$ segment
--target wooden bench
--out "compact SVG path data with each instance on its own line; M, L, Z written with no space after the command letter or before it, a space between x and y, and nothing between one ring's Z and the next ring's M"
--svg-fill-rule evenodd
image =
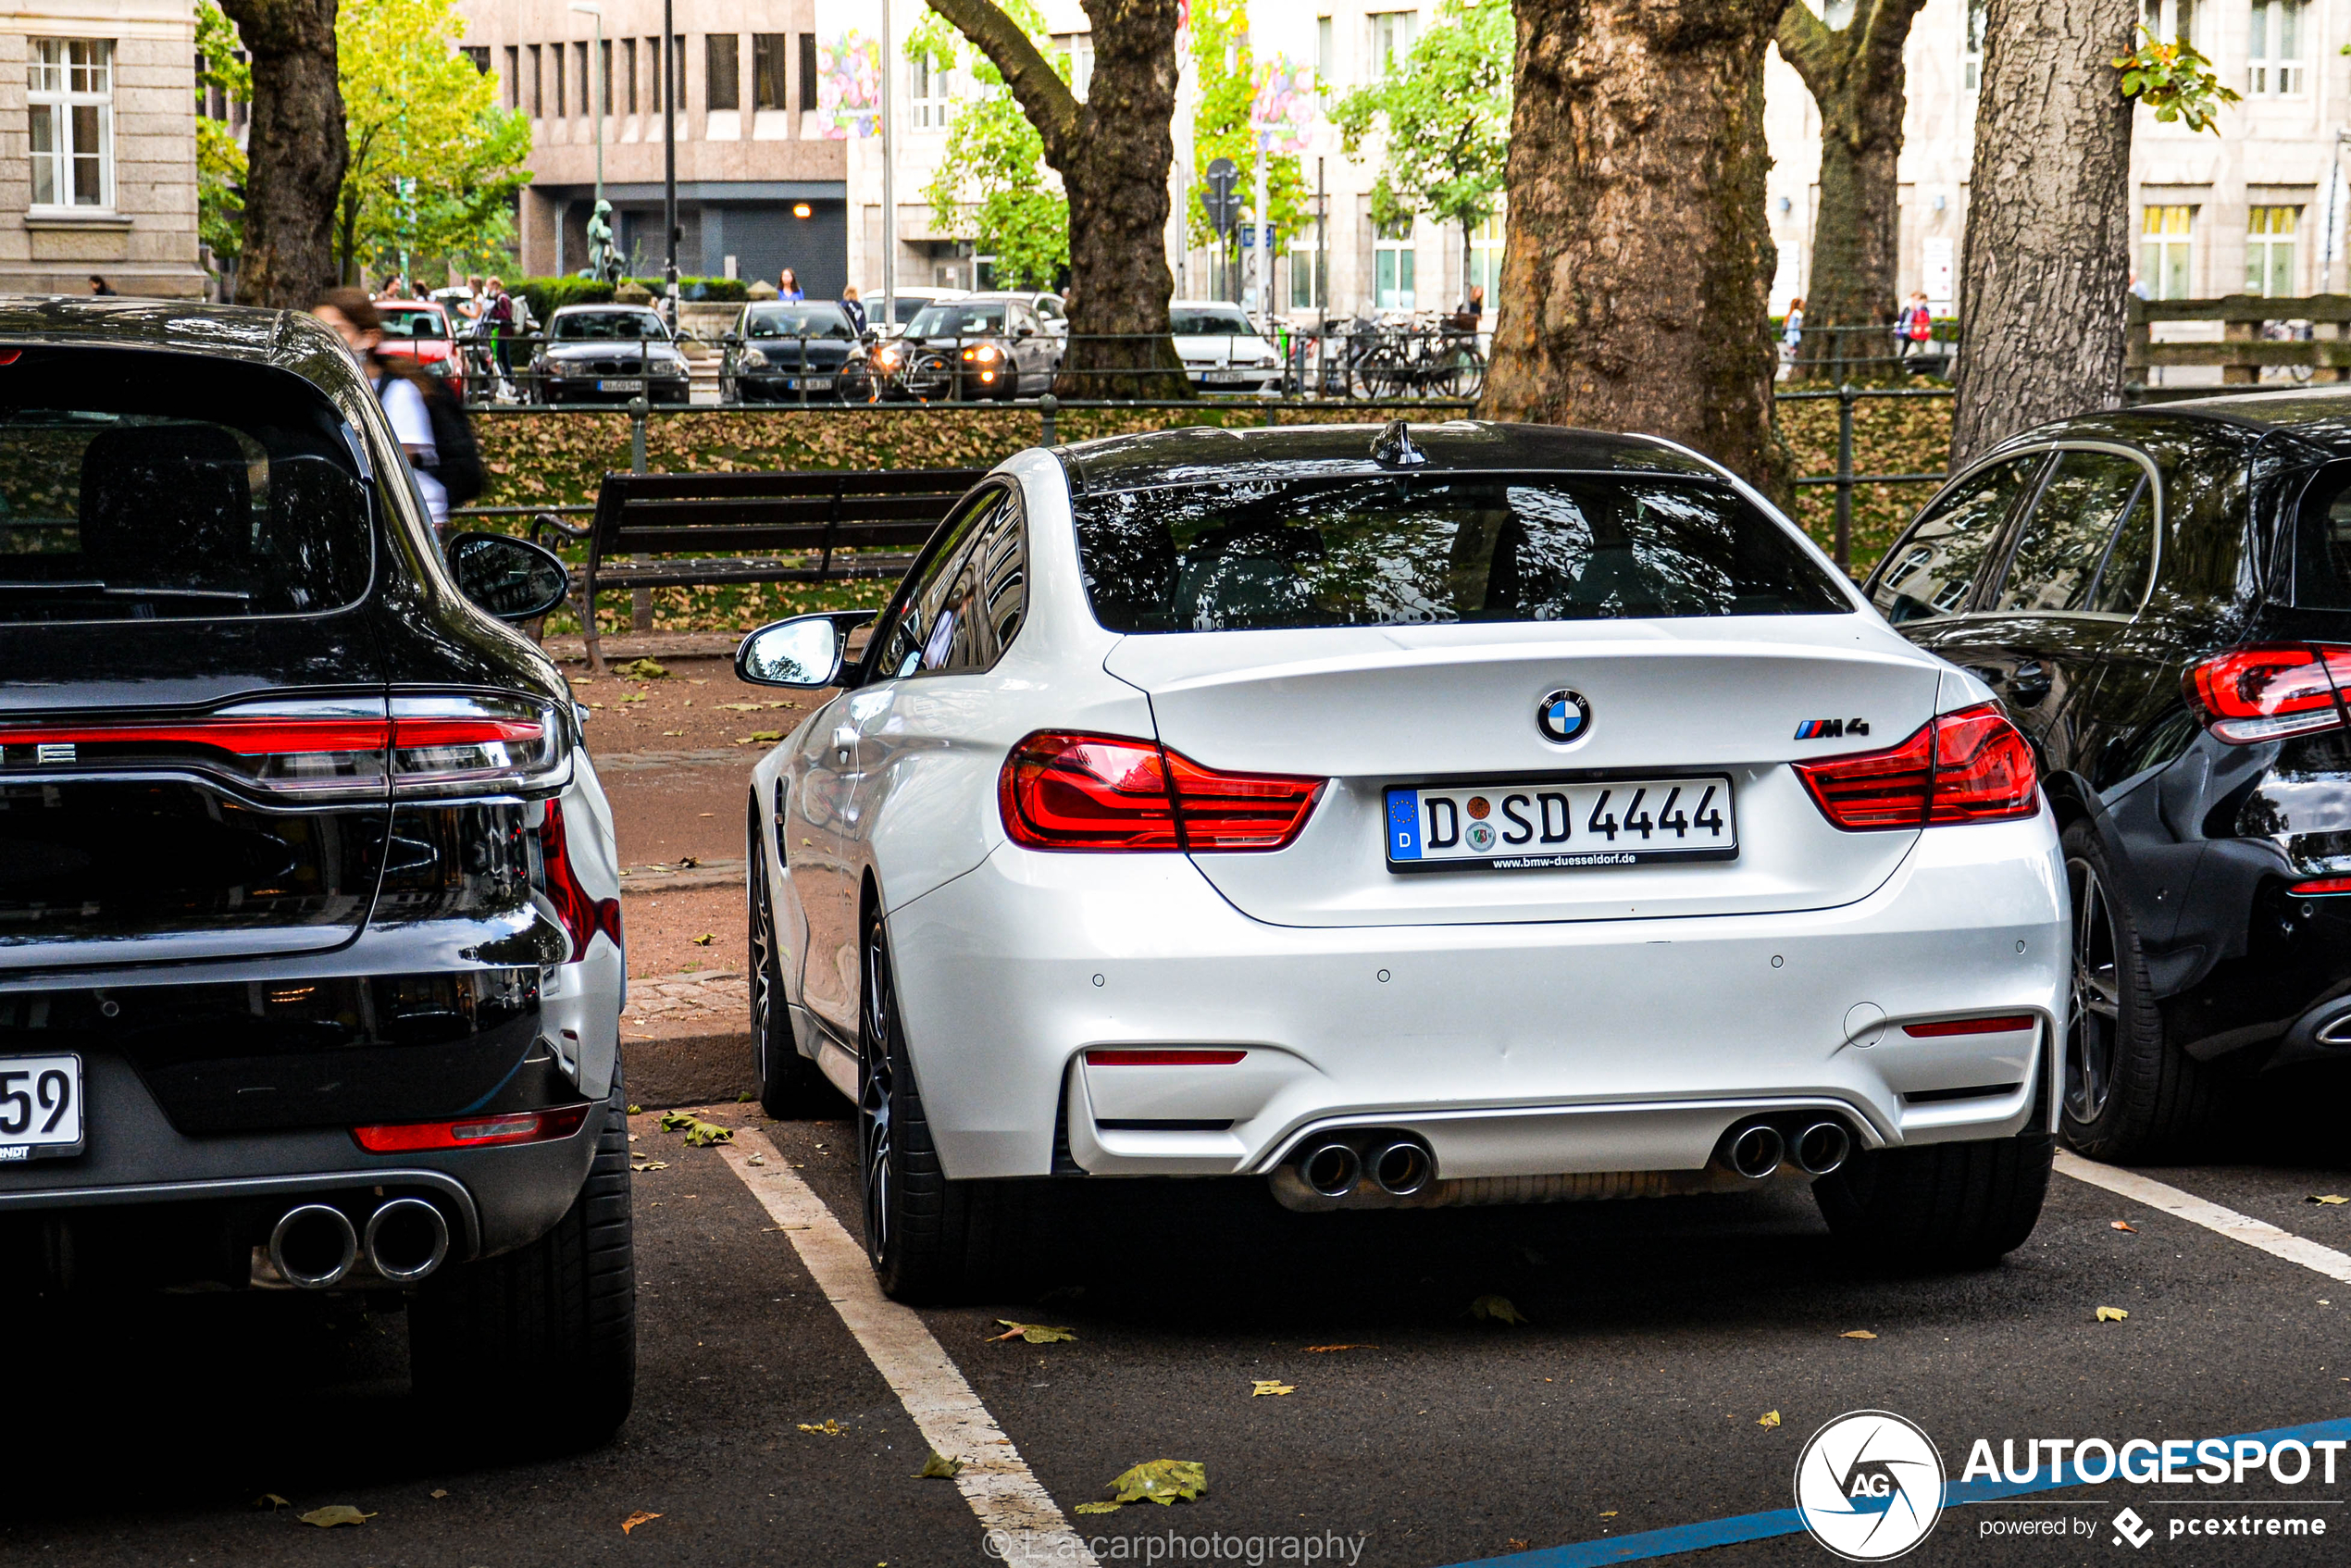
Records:
M815 582L895 577L902 574L951 508L988 470L954 468L886 471L814 471L659 475L614 472L604 476L592 521L581 529L542 515L537 526L589 543L588 560L574 584L591 669L604 671L593 612L595 594L604 590L770 582Z

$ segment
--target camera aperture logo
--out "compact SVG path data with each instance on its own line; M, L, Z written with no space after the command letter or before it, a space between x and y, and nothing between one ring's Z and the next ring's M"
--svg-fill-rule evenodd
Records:
M1891 1560L1909 1550L1928 1535L1941 1512L1945 1474L1938 1450L1922 1428L1902 1417L1881 1410L1849 1412L1824 1425L1807 1443L1796 1464L1795 1491L1797 1512L1808 1532L1827 1550L1850 1562L1871 1562Z

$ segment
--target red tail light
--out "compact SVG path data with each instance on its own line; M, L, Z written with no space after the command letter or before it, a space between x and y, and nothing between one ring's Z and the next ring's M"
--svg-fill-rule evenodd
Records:
M552 1110L472 1117L455 1121L362 1126L352 1129L355 1140L369 1152L387 1153L483 1147L561 1139L573 1135L585 1120L588 1106L577 1105Z
M2038 1020L2031 1014L2019 1014L1945 1020L1903 1026L1905 1034L1916 1038L1945 1038L2023 1032L2034 1028Z
M2188 671L2183 680L2187 699L2217 738L2232 744L2245 744L2345 727L2345 719L2339 691L2351 680L2351 647L2304 644L2243 647L2204 661Z
M2037 771L2028 744L1995 706L1984 704L1937 716L1891 750L1794 765L1795 770L1822 813L1835 826L1847 830L1889 829L2023 818L2037 813Z
M569 860L561 802L549 799L537 836L541 865L540 884L571 940L568 963L583 959L594 936L601 930L625 953L621 905L616 898L594 900L580 884Z
M1244 1050L1121 1048L1095 1048L1085 1052L1086 1063L1095 1066L1133 1065L1152 1066L1226 1065L1240 1064L1249 1053Z
M1008 837L1028 847L1064 851L1273 851L1287 846L1302 828L1327 780L1314 778L1232 773L1210 769L1147 740L1047 732L1030 736L1013 748L1000 777L1000 807Z

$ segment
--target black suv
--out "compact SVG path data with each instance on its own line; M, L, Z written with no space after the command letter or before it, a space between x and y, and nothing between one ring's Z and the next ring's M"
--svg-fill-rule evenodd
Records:
M2146 1161L2186 1150L2233 1084L2271 1069L2351 1056L2351 390L2220 397L2068 419L2007 442L1948 482L1891 549L1867 581L1873 602L1909 636L1988 682L2037 749L2047 793L2064 827L2065 867L2075 911L2075 982L2062 1126L2073 1146L2099 1158Z
M442 559L400 445L340 341L306 316L103 300L0 304L0 1288L44 1293L193 1284L405 1291L416 1385L568 1441L597 1441L628 1413L634 1373L634 1302L627 1142L616 1036L624 970L613 833L566 682L532 643L499 620L541 615L564 597L561 563L518 540L460 534Z

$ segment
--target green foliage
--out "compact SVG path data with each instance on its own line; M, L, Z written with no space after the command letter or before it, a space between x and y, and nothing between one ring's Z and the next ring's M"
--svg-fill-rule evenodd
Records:
M248 172L245 155L226 125L206 117L203 111L208 90L219 89L232 104L251 104L250 66L235 57L240 42L234 27L212 0L200 0L195 18L200 65L197 81L197 160L200 240L219 259L230 262L242 255L243 215L243 188Z
M1238 187L1245 205L1253 205L1260 145L1251 114L1260 88L1260 70L1250 44L1247 0L1193 0L1188 19L1198 93L1194 118L1193 186L1204 191L1207 168L1218 157L1230 158L1238 169ZM1300 157L1294 154L1275 154L1267 161L1268 204L1280 232L1293 235L1309 218ZM1210 247L1218 243L1203 208L1196 198L1185 213L1189 244Z
M2133 53L2114 57L2111 63L2121 72L2121 92L2155 110L2158 122L2184 122L2192 131L2217 131L2217 113L2221 106L2241 102L2241 94L2222 84L2209 61L2183 36L2165 44L2141 23L2142 43Z
M1050 289L1058 285L1070 267L1067 197L1046 174L1041 136L1023 112L995 65L934 12L927 12L908 35L906 58L929 62L933 70L964 72L977 91L956 108L942 157L925 193L938 231L973 240L979 254L992 256L997 286L1013 289ZM1055 54L1041 14L1025 0L1004 0L1003 8L1067 77L1067 59Z
M1494 216L1503 187L1511 113L1514 31L1511 8L1493 0L1444 0L1432 26L1416 39L1408 56L1386 80L1350 92L1331 110L1347 152L1354 155L1375 131L1384 136L1383 163L1372 193L1372 216L1387 225L1412 213L1473 228Z
M535 319L543 323L555 309L571 305L609 303L615 298L617 286L596 280L569 275L509 280L507 292L524 300ZM748 280L680 276L680 297L690 300L738 302L748 299ZM666 286L662 277L629 279L657 297Z

